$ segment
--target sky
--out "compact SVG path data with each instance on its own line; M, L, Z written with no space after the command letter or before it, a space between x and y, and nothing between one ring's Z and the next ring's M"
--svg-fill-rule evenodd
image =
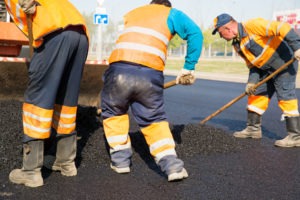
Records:
M273 12L278 11L300 9L300 0L170 0L172 7L182 11L186 14L192 19L199 25L204 28L212 27L213 20L216 16L222 13L227 13L229 14L238 21L244 21L252 18L261 17L271 20L273 17ZM149 4L152 0L99 0L103 2L102 4L102 8L105 8L110 19L116 22L121 21L124 14L129 11L137 7L142 5ZM89 14L95 12L98 5L98 0L68 0L72 3L77 7L80 12Z

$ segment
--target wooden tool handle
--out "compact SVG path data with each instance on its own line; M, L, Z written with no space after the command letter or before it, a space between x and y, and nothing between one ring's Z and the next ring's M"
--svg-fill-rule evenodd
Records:
M164 84L164 89L166 89L175 85L176 85L176 80L173 80Z
M217 115L232 105L241 99L248 94L245 93L244 91L244 93L235 98L228 103L226 104L215 112L210 115L200 122L201 125L203 125L209 120ZM265 83L279 73L284 70L284 69L295 61L295 58L292 58L292 59L283 65L279 68L264 79L253 86L254 89L260 86Z

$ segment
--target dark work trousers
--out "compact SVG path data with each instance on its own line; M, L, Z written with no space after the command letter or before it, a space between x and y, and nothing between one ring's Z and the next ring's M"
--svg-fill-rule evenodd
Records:
M164 110L163 88L164 80L163 72L159 71L143 66L135 64L120 62L112 63L104 75L104 85L101 96L102 117L104 119L115 116L126 114L129 108L130 108L135 119L140 127L145 127L155 122L166 121L166 114Z
M28 74L29 74L29 84L25 93L25 102L46 109L52 109L55 103L60 105L73 106L77 106L80 84L82 74L88 51L88 40L84 32L81 27L71 27L62 31L58 31L46 36L43 45L35 50L31 61Z
M44 37L44 41L42 45L34 50L33 56L31 60L28 73L29 77L29 83L24 97L25 103L34 105L35 107L39 107L45 109L53 110L55 104L72 107L77 107L79 92L82 74L88 51L88 39L81 26L71 26L63 30L59 30ZM23 143L32 139L28 136L24 135Z
M270 100L273 95L276 91L278 101L282 100L287 101L293 99L297 99L296 92L296 79L298 68L298 61L296 60L284 70L264 84L257 88L256 93L256 95L267 96ZM260 81L264 79L272 73L273 72L265 71L261 70L260 77Z

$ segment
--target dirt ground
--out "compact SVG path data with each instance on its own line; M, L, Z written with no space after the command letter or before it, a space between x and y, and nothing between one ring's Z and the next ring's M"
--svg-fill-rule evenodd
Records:
M169 124L176 142L176 149L179 157L185 162L185 166L189 174L188 178L179 182L169 183L166 178L159 169L150 155L144 139L135 123L132 120L130 135L133 147L132 170L130 174L117 174L111 170L109 166L110 162L100 118L96 116L96 108L80 106L78 110L77 128L78 134L78 142L76 164L78 168L78 175L74 177L65 177L57 172L52 172L43 168L44 186L37 188L30 188L10 183L7 176L11 170L22 166L22 139L21 102L17 101L0 101L0 199L141 199L254 199L297 199L300 195L300 155L297 149L277 149L267 140L238 140L222 130L213 127L196 124ZM47 153L53 153L49 147L49 141L46 146Z

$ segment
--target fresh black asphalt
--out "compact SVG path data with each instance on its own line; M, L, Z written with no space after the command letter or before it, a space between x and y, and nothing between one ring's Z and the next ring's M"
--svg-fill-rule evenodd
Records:
M246 121L246 98L241 100L203 125L198 124L203 119L243 92L244 84L218 81L197 80L194 86L175 86L165 90L165 108L169 117L170 125L176 144L176 149L179 157L185 162L185 166L189 174L188 178L179 182L169 183L166 178L157 167L149 154L145 141L134 121L131 121L131 127L130 136L132 141L133 151L131 174L117 174L111 170L101 120L96 114L96 108L80 106L78 110L77 128L79 138L78 142L76 164L78 168L78 175L74 177L65 177L57 172L52 172L43 168L44 186L37 188L29 188L9 182L8 175L11 170L22 165L22 140L21 102L12 100L0 101L0 199L89 199L129 199L156 199L197 199L264 200L268 199L279 200L289 200L299 199L300 193L300 148L278 148L273 145L276 139L282 138L286 135L284 122L280 122L281 113L277 105L276 96L271 102L268 110L263 117L263 136L262 140L240 139L232 138L232 132L244 128ZM166 77L167 82L175 77ZM51 149L47 149L47 153L51 153Z

